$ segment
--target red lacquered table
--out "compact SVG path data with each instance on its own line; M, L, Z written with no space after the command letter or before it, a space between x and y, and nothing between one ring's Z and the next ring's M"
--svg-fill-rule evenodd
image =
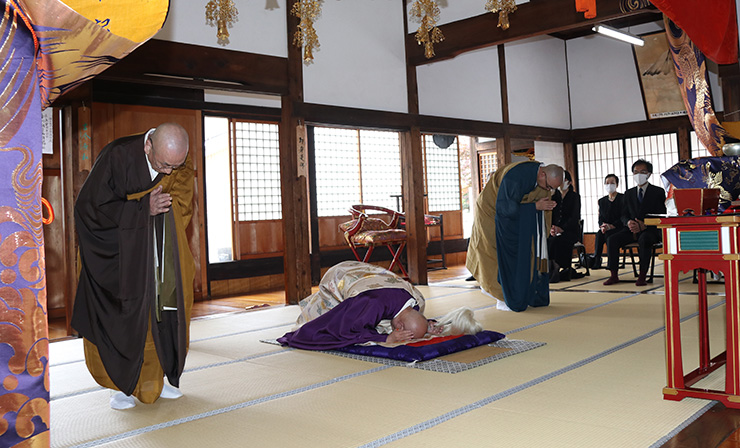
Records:
M740 409L740 373L738 345L740 320L740 284L739 280L740 254L740 216L735 215L646 218L646 224L655 225L662 229L663 239L663 253L659 258L664 260L665 288L667 386L663 390L664 399L679 401L686 397L693 397L720 401L727 407ZM690 272L697 269L699 310L699 368L684 375L682 360L678 281L679 274ZM726 351L710 359L706 271L724 272L726 295ZM694 384L722 366L726 366L725 390L713 390L693 387Z

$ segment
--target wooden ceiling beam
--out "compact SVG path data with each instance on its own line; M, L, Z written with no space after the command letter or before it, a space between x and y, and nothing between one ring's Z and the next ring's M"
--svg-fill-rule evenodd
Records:
M498 14L488 13L439 26L444 36L444 41L434 45L435 56L428 60L424 55L424 47L416 44L415 31L406 36L409 53L407 61L413 65L421 65L452 58L462 53L527 38L588 26L606 21L655 10L648 0L637 0L629 3L619 0L597 0L597 17L593 19L585 19L583 13L576 12L574 0L534 0L518 6L516 11L509 15L510 28L505 31L498 27Z
M152 39L142 45L131 53L97 76L97 79L124 82L132 82L173 87L225 90L255 93L288 94L288 71L286 58Z

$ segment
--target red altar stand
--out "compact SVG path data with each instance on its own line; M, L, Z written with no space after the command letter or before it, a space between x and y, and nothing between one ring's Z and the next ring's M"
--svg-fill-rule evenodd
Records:
M686 397L693 397L720 401L727 407L740 409L740 368L739 364L740 290L739 274L740 260L740 215L714 215L710 216L694 216L645 219L646 224L656 225L663 230L663 253L659 258L664 260L665 288L667 386L663 390L664 399L679 401ZM682 362L678 278L680 273L692 272L697 269L699 300L699 368L685 375ZM706 271L723 272L725 276L726 300L726 351L710 359ZM691 387L697 382L723 365L726 369L725 390L712 390Z

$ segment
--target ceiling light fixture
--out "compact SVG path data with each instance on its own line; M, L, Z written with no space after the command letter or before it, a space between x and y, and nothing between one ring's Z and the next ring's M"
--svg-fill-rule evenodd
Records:
M595 25L592 30L600 34L619 40L635 45L642 46L644 45L644 40L639 37L616 29L605 25Z

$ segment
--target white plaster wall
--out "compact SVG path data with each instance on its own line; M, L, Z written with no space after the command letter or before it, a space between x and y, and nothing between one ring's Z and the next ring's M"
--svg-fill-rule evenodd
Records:
M287 33L286 0L265 0L245 2L235 2L239 13L237 22L229 29L230 43L224 46L218 44L216 34L217 30L215 26L206 25L205 8L207 1L179 0L170 0L170 9L164 27L153 37L157 39L204 46L283 57L287 57Z
M567 70L565 55L565 41L547 36L514 42L505 45L509 117L511 123L567 129L571 129L569 109Z
M565 168L564 149L564 144L555 142L534 141L535 160L545 164L555 164Z
M719 84L718 65L715 63L707 59L708 78L714 111L724 111L723 97L721 85Z
M491 47L484 49L465 53L455 58L417 67L417 81L419 96L419 108L421 114L445 117L501 122L502 120L499 69L497 47Z
M323 3L322 14L316 24L316 29L321 45L320 50L314 53L314 63L304 67L304 98L305 102L397 112L407 112L407 96L403 17L402 5L396 0L328 0Z
M594 35L567 41L566 45L569 77L572 125L573 129L586 128L646 120L641 91L631 45L601 36Z

